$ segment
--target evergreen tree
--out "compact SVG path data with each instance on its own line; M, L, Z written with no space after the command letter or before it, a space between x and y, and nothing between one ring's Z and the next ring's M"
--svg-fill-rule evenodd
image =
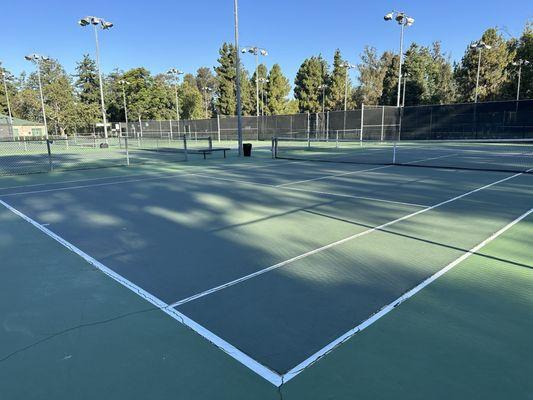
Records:
M514 57L514 53L510 49L502 36L498 32L496 28L490 28L483 33L481 40L486 44L491 46L491 48L481 50L480 79L479 78L478 101L496 100L501 96L503 87L505 83L509 78L509 71L508 67ZM460 100L463 101L473 101L475 97L476 80L478 65L479 50L473 48L469 45L459 65L457 65L454 74Z
M196 83L198 90L202 93L204 104L207 103L208 105L208 116L211 117L215 111L214 98L216 86L216 80L210 68L206 67L202 67L197 70L196 77Z
M514 61L525 60L529 61L529 65L522 66L521 76L520 99L529 99L533 98L533 21L526 24L526 25L524 30L516 45L516 55ZM517 91L519 66L510 64L510 81L508 85L508 94L507 98L515 99Z
M295 99L298 100L299 108L299 112L320 112L322 108L320 99L321 94L320 85L327 80L327 62L320 56L314 56L305 60L300 67L296 75L294 93Z
M236 115L236 103L235 84L236 70L235 59L236 59L234 46L232 44L224 43L219 51L218 65L215 69L217 84L216 103L216 107L219 113L223 115Z
M346 61L342 57L340 50L338 48L335 52L332 72L329 78L329 85L327 97L327 108L332 111L339 110L344 110L345 96L346 92L345 88L346 84L346 74L350 72L345 65ZM348 77L348 98L351 98L351 81ZM348 108L354 106L349 101Z
M0 62L0 114L8 115L7 97L6 96L3 80L5 73L5 77L8 95L10 99L10 103L13 103L13 101L17 92L17 88L15 80L13 75L2 66ZM11 104L12 108L12 114L13 112L13 104Z
M398 79L399 57L389 52L385 52L381 58L385 70L383 82L383 89L380 103L383 105L389 105L396 106L397 102Z
M99 80L96 64L86 53L80 62L77 63L75 75L77 78L74 84L76 91L78 102L78 112L82 125L89 126L99 119L101 119L101 108L100 101Z
M240 78L241 87L241 103L242 111L243 115L255 115L255 83L253 86L248 72L243 66L240 70L241 74L241 80ZM234 95L236 96L236 92Z
M288 102L288 97L290 90L289 80L283 75L279 64L274 64L271 69L268 76L268 81L266 84L266 91L267 95L266 104L266 110L267 114L281 114L287 112Z
M257 69L258 70L254 72L250 81L250 86L252 87L253 93L252 99L253 107L252 115L257 115L257 96L259 103L259 116L265 107L265 105L262 99L262 91L265 87L265 82L264 82L267 78L268 72L267 67L263 64L259 64ZM258 93L256 90L256 83L258 86Z

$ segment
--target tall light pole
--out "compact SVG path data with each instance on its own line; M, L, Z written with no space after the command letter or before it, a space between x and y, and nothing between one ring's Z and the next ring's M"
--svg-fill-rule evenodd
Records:
M1 74L2 72L4 91L5 89L5 95L7 104L8 112L8 122L10 133L12 138L15 139L14 134L13 121L9 95L8 90L7 84L6 73L4 69L2 69Z
M340 66L345 68L345 83L344 104L344 115L343 130L346 131L346 120L347 106L348 92L349 74L349 70L354 68L355 70L356 66L346 61L341 64L342 65Z
M407 72L406 71L403 75L403 92L402 103L402 107L405 107L405 101L406 91L406 87L407 77L408 77L411 75Z
M44 124L45 128L45 135L48 139L48 130L46 114L42 85L41 72L41 62L50 60L48 57L37 54L25 55L25 59L33 63L37 66L37 72L39 88L41 104Z
M470 48L478 51L478 62L476 79L475 96L475 103L477 103L478 99L478 93L480 74L481 58L482 54L482 50L487 49L487 50L491 49L491 46L487 44L482 41L477 42L470 45Z
M263 56L267 56L268 54L267 50L256 46L252 46L254 47L246 47L241 50L242 53L249 53L254 55L255 56L256 64L256 74L255 72L256 80L256 116L259 116L259 70L258 72L259 64L259 55Z
M125 119L126 127L126 136L129 137L129 128L128 113L126 97L125 88L128 85L130 85L130 83L124 79L120 79L118 83L120 84L122 88L123 102Z
M179 77L184 74L184 72L180 70L175 68L171 68L166 72L173 78L174 82L175 94L176 111L177 125L177 131L179 136L180 130L179 124L180 120L179 96L178 93Z
M415 20L411 17L406 15L404 12L392 11L384 16L385 21L389 21L394 19L401 27L400 41L399 62L398 84L397 103L397 107L400 107L401 87L402 70L403 56L403 48L404 28L408 27L413 25Z
M98 71L100 92L101 107L104 129L104 134L106 141L108 138L107 121L105 104L104 100L103 83L99 57L99 55L98 26L103 30L107 30L113 27L113 23L106 21L102 18L91 16L86 16L78 21L78 24L83 27L89 25L93 25L94 29L95 36L96 50L96 62Z
M207 93L212 91L212 88L206 86L202 88L204 97L205 113L205 118L208 119L208 104L209 104L208 100Z
M259 77L259 81L261 84L261 100L262 106L261 115L264 115L265 113L265 102L266 104L265 95L264 84L268 83L270 81L266 78L261 77L260 79Z
M521 78L522 68L523 66L527 66L531 63L527 60L523 59L520 59L515 62L512 63L513 66L518 66L518 76L517 89L517 93L516 100L518 101L520 98L520 92ZM6 88L6 92L7 94L7 90Z
M239 35L238 3L238 0L234 0L234 31L235 41L234 45L235 49L236 87L237 116L237 126L238 148L238 153L241 157L243 152L242 123L242 105L241 98L240 75Z

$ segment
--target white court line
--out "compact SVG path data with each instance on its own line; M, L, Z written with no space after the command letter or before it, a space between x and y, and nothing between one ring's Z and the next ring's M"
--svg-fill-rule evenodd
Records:
M282 376L283 382L286 383L325 355L333 350L356 334L374 323L405 301L410 298L463 261L475 254L482 248L532 213L533 209L531 209L486 239L440 270L398 298L382 308L375 314L330 343L302 362L287 372Z
M117 282L129 289L139 296L164 312L176 320L194 331L222 350L230 356L274 385L279 387L283 382L281 376L277 373L253 359L226 341L161 300L112 270L80 249L47 228L0 199L0 204L39 230L82 258L88 263L102 272Z
M386 166L382 166L366 169L355 171L345 172L343 173L327 175L319 177L303 180L297 181L293 181L277 185L275 186L279 187L283 187L289 185L293 185L308 182L320 180L337 177L355 174L373 171L392 167L394 165L384 165Z
M279 190L283 190L317 194L339 197L356 199L367 200L386 203L405 205L417 207L428 207L428 205L423 205L415 203L402 202L384 199L365 196L361 196L335 193L331 192L319 191L296 188L286 187L280 187L277 185L273 185L264 183L260 183L251 181L247 181L229 178L217 177L212 176L198 173L188 175L190 176L197 176L215 180L227 181L237 183L257 186L261 186Z
M180 300L171 304L172 307L179 306L206 296L259 276L297 261L355 239L369 234L405 220L455 201L470 195L498 184L522 175L522 173L518 173L513 175L486 185L426 208L417 211L394 220L334 242L299 255L273 265L255 272L204 291Z

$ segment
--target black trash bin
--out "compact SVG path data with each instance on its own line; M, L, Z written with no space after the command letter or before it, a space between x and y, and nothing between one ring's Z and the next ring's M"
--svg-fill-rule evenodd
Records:
M251 156L252 148L252 144L250 143L244 143L243 146L243 154L245 157L249 157Z

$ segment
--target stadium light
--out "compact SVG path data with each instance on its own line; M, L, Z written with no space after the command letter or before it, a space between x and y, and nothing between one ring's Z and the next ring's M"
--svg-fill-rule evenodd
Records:
M384 21L390 21L394 19L401 27L400 41L399 62L398 84L397 95L397 107L400 107L401 86L402 72L403 52L403 48L404 28L414 25L415 19L405 14L404 12L392 11L384 16Z
M179 77L184 74L184 72L180 70L175 68L171 68L166 72L174 79L175 95L176 108L177 124L177 132L179 136L180 130L180 124L179 126L180 117L179 98L178 93Z
M478 99L478 90L479 86L480 72L481 60L482 50L489 50L493 47L484 42L480 40L480 41L470 44L470 48L478 51L478 62L476 79L475 96L475 103L477 103Z
M94 29L96 46L96 62L98 71L100 92L100 96L105 139L106 139L106 143L108 138L107 121L105 103L104 101L103 84L99 58L98 26L103 30L107 30L113 27L113 23L110 22L98 17L90 16L86 16L78 21L78 24L83 27L90 25L93 25Z
M520 91L521 79L522 67L528 66L531 63L527 60L523 59L520 59L515 62L512 63L513 66L518 66L518 74L517 93L516 100L518 101L520 98Z
M260 48L256 46L251 46L253 47L246 47L241 50L242 53L247 53L251 54L255 56L256 64L256 116L259 116L259 83L258 79L259 55L263 56L267 56L268 55L268 51L266 49Z
M46 114L42 87L41 70L41 63L44 61L48 61L49 59L48 57L37 54L25 55L25 59L33 63L37 66L37 72L39 89L41 102L42 112L45 129L45 135L48 139L48 131Z

